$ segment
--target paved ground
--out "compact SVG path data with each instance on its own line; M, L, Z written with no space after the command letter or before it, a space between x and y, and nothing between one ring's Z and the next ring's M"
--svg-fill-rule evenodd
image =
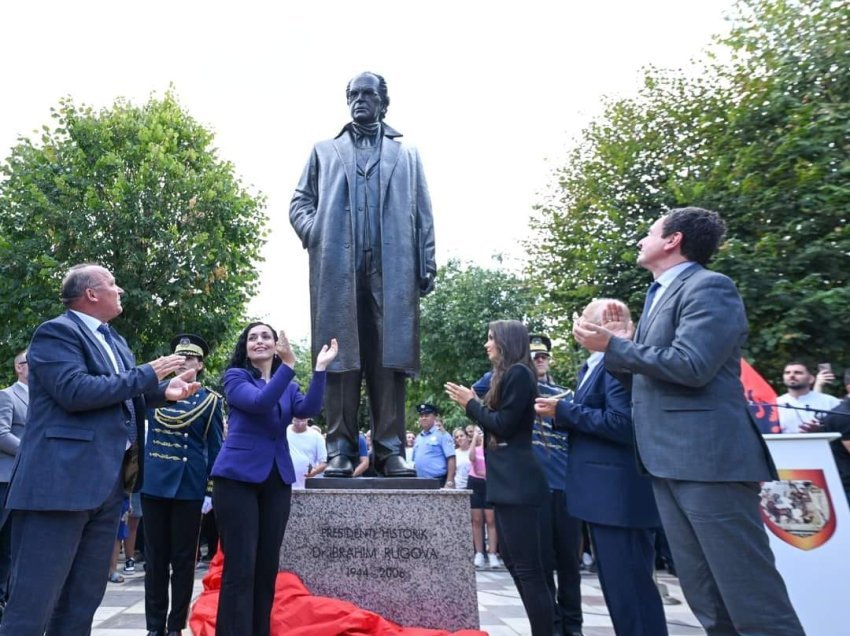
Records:
M492 636L507 636L528 635L530 631L521 602L511 579L505 570L479 572L476 574L481 628ZM105 598L95 617L93 636L145 636L143 573L127 576L123 584L109 584ZM585 636L615 636L596 576L592 574L584 574L582 584ZM683 602L678 605L665 605L670 636L700 636L706 634ZM666 585L671 596L676 599L684 600L676 578L661 573L659 580ZM206 571L198 571L195 583L195 595L199 594L202 588L201 580ZM183 635L190 636L187 629Z

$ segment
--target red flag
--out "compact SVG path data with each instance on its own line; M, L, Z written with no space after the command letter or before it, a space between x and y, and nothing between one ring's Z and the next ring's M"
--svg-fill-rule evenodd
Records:
M777 395L773 389L764 379L746 360L741 358L741 380L746 398L757 423L762 433L781 433L777 403Z

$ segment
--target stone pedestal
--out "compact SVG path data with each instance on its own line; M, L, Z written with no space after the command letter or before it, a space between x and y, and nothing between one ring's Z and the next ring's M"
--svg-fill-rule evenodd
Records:
M435 490L343 489L293 490L291 513L281 551L280 568L298 574L312 594L350 601L402 625L451 630L478 629L479 623L475 576L472 558L469 491Z

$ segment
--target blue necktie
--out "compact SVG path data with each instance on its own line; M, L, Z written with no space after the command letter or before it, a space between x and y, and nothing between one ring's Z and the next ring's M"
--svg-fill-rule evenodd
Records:
M96 329L103 335L113 354L119 373L126 371L123 361L119 353L109 327L105 322ZM124 400L124 405L127 410L129 415L128 438L131 444L135 442L137 437L136 422L136 414L134 405L132 399Z
M641 315L641 320L645 319L649 314L652 304L654 298L658 290L662 286L657 281L653 281L653 282L649 287L647 292L644 306L643 311Z

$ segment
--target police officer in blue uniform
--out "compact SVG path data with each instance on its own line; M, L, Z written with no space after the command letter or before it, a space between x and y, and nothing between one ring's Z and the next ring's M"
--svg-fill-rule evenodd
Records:
M413 460L417 477L439 479L442 487L455 488L454 478L456 469L455 448L452 436L443 430L436 426L436 415L438 411L434 405L427 403L417 405L417 410L419 414L419 423L422 430L415 440L413 451Z
M221 395L202 387L196 394L185 400L147 412L148 430L145 448L144 481L141 491L145 530L145 610L148 636L178 636L186 626L191 599L199 532L203 514L211 510L212 486L209 475L222 444L224 417ZM174 353L185 356L185 366L179 372L192 368L201 373L210 348L204 339L194 334L179 334L170 341ZM167 612L169 580L171 588L171 613Z

